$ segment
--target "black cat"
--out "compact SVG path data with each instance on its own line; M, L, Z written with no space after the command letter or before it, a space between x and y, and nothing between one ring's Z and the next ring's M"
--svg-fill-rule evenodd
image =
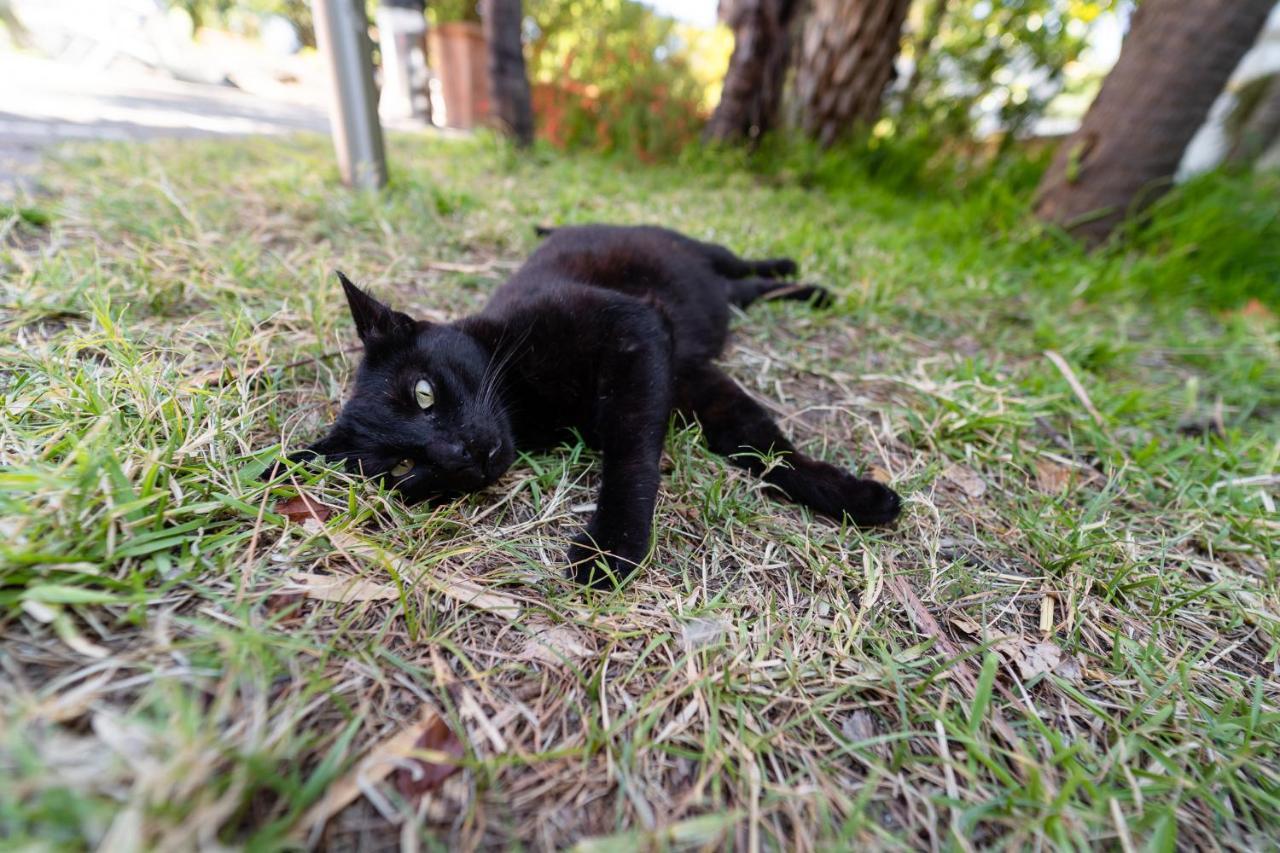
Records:
M474 492L494 483L514 461L517 449L547 448L563 441L571 428L602 453L602 483L594 516L567 554L577 581L597 587L611 586L628 576L649 551L664 439L672 409L697 419L711 449L760 476L784 496L826 515L864 525L887 523L899 515L900 499L890 488L798 453L765 411L712 362L726 343L731 304L744 307L763 297L830 303L830 294L819 286L778 281L797 272L791 259L745 261L726 249L661 228L591 225L538 231L548 238L478 314L444 325L415 320L380 303L339 273L365 354L356 375L353 394L326 436L294 459L317 455L344 462L350 471L383 478L409 501ZM781 464L765 465L769 456L781 458Z

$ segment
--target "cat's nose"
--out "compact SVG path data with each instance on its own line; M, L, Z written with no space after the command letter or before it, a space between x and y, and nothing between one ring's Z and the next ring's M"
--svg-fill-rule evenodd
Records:
M496 439L483 439L475 441L468 441L466 445L467 454L478 463L489 463L495 460L501 450L501 442Z
M478 462L476 454L470 445L459 442L449 447L447 451L441 454L437 459L437 463L443 470L454 473L474 468Z

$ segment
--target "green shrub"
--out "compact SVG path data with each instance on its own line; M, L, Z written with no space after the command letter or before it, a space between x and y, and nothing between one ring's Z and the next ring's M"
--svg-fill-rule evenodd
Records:
M710 101L709 96L723 69L693 62L693 53L728 53L727 41L662 16L634 0L534 0L525 6L537 29L527 49L541 135L562 147L624 153L646 160L671 157L698 136Z

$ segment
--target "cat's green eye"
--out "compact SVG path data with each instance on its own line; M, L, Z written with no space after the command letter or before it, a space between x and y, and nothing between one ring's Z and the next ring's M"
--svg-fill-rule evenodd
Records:
M414 462L410 459L404 459L392 468L390 472L392 476L398 477L402 477L408 474L414 468Z
M434 393L432 387L428 381L424 379L419 379L414 388L415 400L422 410L429 410L434 405Z

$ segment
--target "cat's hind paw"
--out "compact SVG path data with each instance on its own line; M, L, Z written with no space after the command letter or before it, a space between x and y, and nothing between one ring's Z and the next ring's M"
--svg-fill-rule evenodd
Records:
M873 480L850 478L844 489L844 514L859 526L871 526L887 524L893 521L900 515L902 507L902 499L894 490L883 484Z
M790 499L806 505L817 512L839 521L846 519L861 527L887 524L895 520L901 512L902 501L899 495L887 486L874 480L858 478L849 473L818 462L816 471L802 472L789 470L777 472L773 484L780 487ZM786 482L777 482L785 476Z
M805 286L806 295L799 297L810 304L813 308L822 309L830 308L834 303L834 298L831 292L826 288L820 285L814 284L810 284Z

